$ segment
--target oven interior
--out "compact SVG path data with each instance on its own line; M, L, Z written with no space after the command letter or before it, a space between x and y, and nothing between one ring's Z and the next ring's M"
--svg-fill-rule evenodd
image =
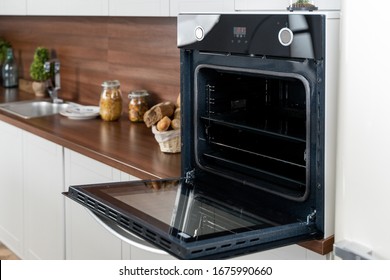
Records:
M306 79L302 75L283 73L271 73L262 71L234 70L227 68L202 65L195 70L197 77L195 95L195 115L200 124L195 126L195 150L197 165L204 170L281 197L297 201L302 201L306 199L309 191L309 181L310 166L307 161L310 151L310 136L309 132L310 116L310 93Z

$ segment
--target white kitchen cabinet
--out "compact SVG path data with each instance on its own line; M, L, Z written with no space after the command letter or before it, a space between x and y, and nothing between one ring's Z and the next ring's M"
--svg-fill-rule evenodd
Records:
M74 202L66 198L66 259L82 260L111 259L121 259L121 240L109 232L104 228L95 220L87 209ZM67 190L70 185L88 184L118 181L120 180L120 173L118 170L68 149L65 149L65 185Z
M134 260L175 260L176 258L164 252L157 249L155 249L161 252L153 252L152 250L148 249L141 248L133 245L134 246L131 246L129 251L130 255L129 254L129 259Z
M108 260L133 259L174 259L166 253L162 252L146 242L132 236L130 240L123 236L119 235L88 210L84 207L69 199L66 199L66 259ZM67 189L71 185L88 184L108 182L137 180L138 178L120 171L116 169L73 151L65 149L65 184Z
M246 10L260 10L267 11L271 10L275 11L277 10L282 11L286 11L288 6L290 5L290 0L239 0L235 0L235 10L239 11L241 10L245 11Z
M77 0L69 0L65 1L59 0L24 0L27 1L27 15L40 15L63 16L108 16L109 0L85 0L81 1Z
M325 255L321 255L295 244L278 248L255 253L241 256L233 259L237 260L326 260L331 258L331 254Z
M63 16L170 16L170 0L134 0L130 1L126 0L86 0L82 1L74 0L63 1L59 0L23 0L27 1L26 10L27 15L40 15Z
M0 0L0 15L26 15L27 9L26 0Z
M122 259L122 244L120 239L113 235L101 226L86 209L75 202L68 199L66 201L66 259L71 260L118 260Z
M0 122L0 241L4 244L20 257L22 257L23 249L23 183L22 164L23 160L22 139L22 130L1 121Z
M290 4L290 0L235 0L235 10L240 11L249 11L253 10L264 11L286 11ZM340 10L340 4L341 0L316 0L315 5L321 10Z
M170 0L134 0L130 1L126 0L109 0L109 15L112 16L169 16L170 12Z
M63 164L63 147L28 132L23 132L23 168L24 194L23 198L24 210L24 259L64 259L65 254L64 245L65 240L64 231L64 196L61 194L64 189Z
M20 257L24 259L64 259L64 200L61 194L63 190L63 164L62 147L6 123L0 121L0 240Z
M228 13L234 12L234 0L216 0L212 1L206 0L171 0L170 7L171 5L171 15L174 16L178 15L180 13L190 12L197 13Z

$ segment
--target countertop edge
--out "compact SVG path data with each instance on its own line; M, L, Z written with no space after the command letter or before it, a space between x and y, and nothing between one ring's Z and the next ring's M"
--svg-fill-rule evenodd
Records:
M117 169L124 172L141 179L160 179L164 177L164 174L159 175L142 169L135 166L129 165L106 155L98 151L88 148L81 144L73 142L70 140L58 136L52 131L43 129L35 126L27 120L22 119L5 112L0 112L0 120L38 136L76 152L108 165Z

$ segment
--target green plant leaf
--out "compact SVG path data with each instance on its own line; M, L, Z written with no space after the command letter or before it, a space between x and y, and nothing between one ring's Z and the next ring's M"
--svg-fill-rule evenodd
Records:
M50 60L49 51L47 48L43 47L37 47L35 51L33 61L30 67L30 75L33 80L38 81L44 81L50 78L51 76L51 71L47 72L45 70L44 66L45 62L46 62Z

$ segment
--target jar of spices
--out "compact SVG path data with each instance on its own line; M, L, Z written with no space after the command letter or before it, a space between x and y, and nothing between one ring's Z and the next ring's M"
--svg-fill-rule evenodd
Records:
M137 91L132 91L128 96L130 100L129 103L129 120L133 122L143 122L143 117L145 113L149 109L147 99L149 95L149 93L145 90L135 90Z
M120 83L117 79L112 81L104 81L102 84L102 90L100 98L100 114L101 118L105 121L114 121L120 118L122 111L122 96L120 88Z

